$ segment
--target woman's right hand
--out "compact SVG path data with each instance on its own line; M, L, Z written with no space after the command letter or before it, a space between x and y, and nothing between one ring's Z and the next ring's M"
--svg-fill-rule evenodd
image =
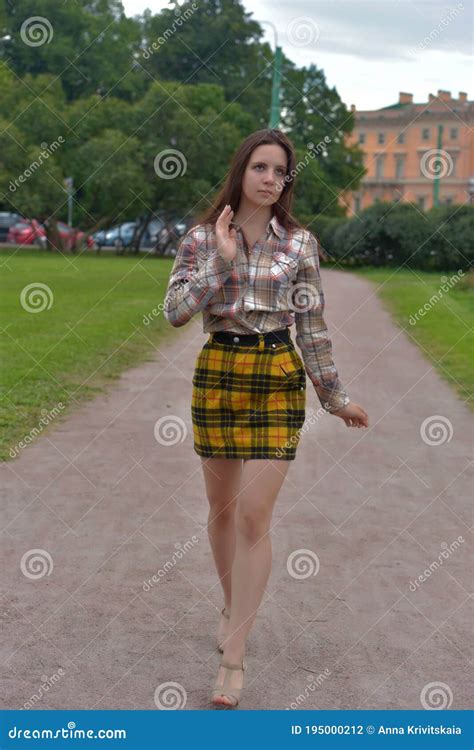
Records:
M230 206L226 205L216 222L215 229L217 249L219 253L224 259L229 261L235 258L237 251L237 244L236 240L237 234L235 228L229 229L229 225L232 219L234 213Z

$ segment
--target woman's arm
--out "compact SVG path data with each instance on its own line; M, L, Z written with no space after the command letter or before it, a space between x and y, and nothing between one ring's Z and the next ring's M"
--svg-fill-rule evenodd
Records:
M308 232L309 238L305 244L302 257L299 263L295 289L292 298L292 305L295 312L296 342L301 351L306 371L315 388L317 394L323 408L331 413L339 410L348 404L350 400L339 379L337 370L332 358L332 345L323 315L325 304L320 274L318 244L315 236Z
M234 265L232 261L225 260L215 249L205 258L199 268L197 262L197 248L206 241L206 232L205 228L193 227L182 239L177 252L169 280L164 302L164 316L173 327L181 327L206 306L215 293L224 283L230 274Z

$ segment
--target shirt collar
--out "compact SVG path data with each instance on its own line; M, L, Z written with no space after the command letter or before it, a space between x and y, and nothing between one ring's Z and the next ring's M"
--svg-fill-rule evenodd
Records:
M267 231L270 225L273 229L276 235L281 239L284 237L285 233L285 229L282 225L278 220L276 216L277 215L273 215L267 226Z
M266 226L267 235L270 228L271 227L276 235L281 239L285 237L286 231L282 225L274 214ZM231 220L231 225L236 228L239 227Z

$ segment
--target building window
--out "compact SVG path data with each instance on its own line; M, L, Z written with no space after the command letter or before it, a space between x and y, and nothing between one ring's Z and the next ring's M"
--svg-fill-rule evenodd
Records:
M449 206L453 204L453 199L451 196L447 196L449 197L446 197L444 201L443 201L445 205Z
M365 133L366 132L363 132L359 133L358 141L360 144L364 144L366 142Z
M361 198L358 196L357 195L354 199L354 205L353 209L356 214L360 212L361 204Z
M395 175L396 179L401 179L404 177L405 157L402 155L396 155L395 158Z
M456 174L457 154L455 157L453 154L450 154L451 159L452 163L452 170L449 171L448 176L453 177L457 176L456 175Z
M400 132L397 137L397 143L402 144L405 142L405 134L404 132Z
M450 139L452 140L456 140L458 137L458 128L451 128L450 131Z
M426 209L425 208L425 197L424 195L422 196L417 196L417 206L422 210Z
M429 140L430 138L430 129L428 128L423 128L422 131L422 140Z
M384 144L385 142L385 133L383 132L379 132L378 135L378 143L380 144Z
M384 159L385 159L384 155L380 155L376 157L376 178L379 179L383 177L384 175Z

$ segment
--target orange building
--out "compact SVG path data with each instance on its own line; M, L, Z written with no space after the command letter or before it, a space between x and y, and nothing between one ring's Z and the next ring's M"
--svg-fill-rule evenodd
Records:
M351 145L357 144L364 153L364 165L367 171L357 190L343 192L340 202L348 207L347 215L353 215L377 201L390 201L399 200L415 202L423 211L435 205L437 192L439 205L468 203L474 201L474 101L468 101L466 92L460 92L457 99L451 98L451 92L438 90L437 96L430 94L427 103L414 103L412 94L400 92L398 103L373 111L356 111L355 105L350 105L355 117L355 128L346 142Z

